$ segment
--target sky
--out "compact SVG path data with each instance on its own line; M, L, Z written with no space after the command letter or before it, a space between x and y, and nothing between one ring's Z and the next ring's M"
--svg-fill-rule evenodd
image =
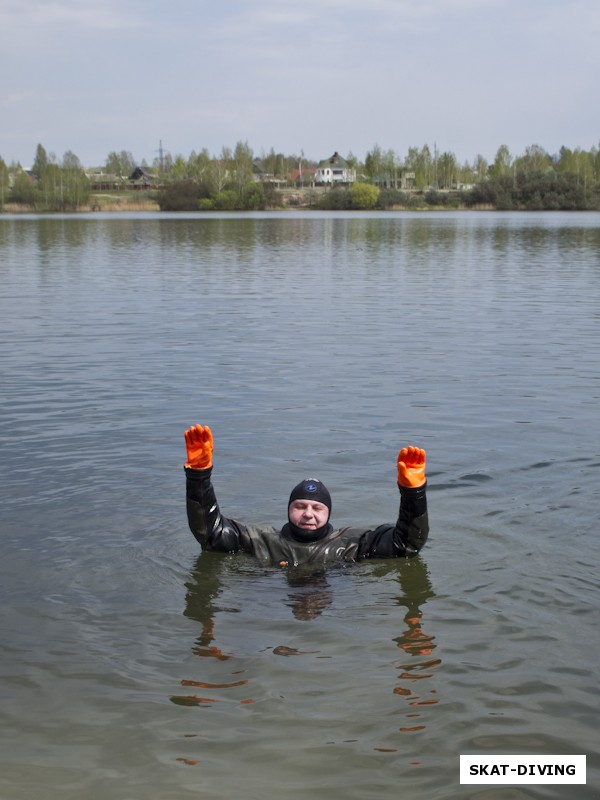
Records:
M362 159L376 145L405 157L410 146L454 153L460 163L474 161L479 154L491 162L502 144L516 157L534 143L553 155L562 147L589 149L600 144L600 3L594 0L160 0L0 0L0 158L31 166L38 143L60 160L68 150L76 154L84 166L102 166L111 151L130 151L137 163L152 163L161 148L175 157L207 149L212 156L241 141L247 143L257 157L272 150L320 161L336 151Z

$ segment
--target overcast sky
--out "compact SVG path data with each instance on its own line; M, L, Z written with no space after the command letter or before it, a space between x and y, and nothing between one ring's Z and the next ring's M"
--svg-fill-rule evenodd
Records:
M109 152L127 150L139 161L153 162L160 144L175 157L207 148L212 156L242 140L258 155L273 149L318 160L336 151L363 159L375 143L404 157L410 145L454 152L460 162L472 162L479 153L491 162L502 143L516 156L535 143L554 154L563 146L588 149L600 143L600 0L166 0L0 0L0 157L30 167L38 142L60 159L70 149L88 166L104 164Z

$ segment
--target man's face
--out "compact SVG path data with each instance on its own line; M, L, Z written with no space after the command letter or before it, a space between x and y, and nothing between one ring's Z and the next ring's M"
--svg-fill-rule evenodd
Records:
M328 507L322 503L314 501L302 499L297 499L290 504L288 513L290 522L299 528L307 530L315 530L323 527L328 522L329 511Z

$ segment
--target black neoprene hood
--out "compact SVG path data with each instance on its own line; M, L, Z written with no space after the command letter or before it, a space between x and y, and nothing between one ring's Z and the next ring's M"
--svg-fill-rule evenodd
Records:
M331 496L328 490L322 482L317 479L306 478L294 487L289 497L288 508L296 500L308 500L322 503L331 511L332 505Z

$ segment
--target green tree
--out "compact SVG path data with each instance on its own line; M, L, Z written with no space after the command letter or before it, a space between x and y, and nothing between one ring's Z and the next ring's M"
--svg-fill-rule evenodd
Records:
M169 151L160 151L160 156L155 158L152 165L153 172L160 176L163 181L170 180L173 176L173 170L174 160L172 155Z
M194 181L188 180L177 182L170 182L158 194L158 200L159 206L162 211L194 211L198 210L200 202L207 197L208 193L204 185Z
M38 143L36 150L35 158L32 167L32 171L38 180L42 179L45 171L48 165L48 157L46 151L42 145Z
M511 175L513 170L513 161L508 146L503 143L498 149L493 163L490 168L490 177L497 178Z
M264 175L266 181L271 183L275 180L282 181L286 181L289 175L294 168L298 168L300 162L304 163L304 157L288 156L280 152L276 153L272 147L268 153L262 153L260 159Z
M451 189L457 182L457 177L458 167L455 155L451 152L444 152L438 157L436 169L437 175L437 184L439 189Z
M173 162L171 173L171 178L176 181L180 182L189 179L191 176L188 170L188 163L182 155L177 155Z
M346 157L346 162L351 169L358 169L358 159L351 150Z
M65 204L65 179L64 172L58 164L52 163L46 167L43 176L38 185L42 204L45 209L50 210L64 210Z
M379 197L377 203L377 208L385 209L394 207L413 208L418 208L423 204L416 195L406 193L396 189L386 189L380 189Z
M90 194L90 185L78 157L71 151L67 151L63 158L62 164L48 163L43 175L37 186L37 204L46 210L53 211L76 210L88 202Z
M208 151L205 147L199 154L192 152L188 160L188 173L191 178L201 183L206 183L208 179L211 159Z
M123 180L127 180L137 165L132 155L129 151L122 150L118 153L113 150L107 157L105 168L107 173Z
M243 203L243 207L249 210L264 209L266 204L266 197L264 187L262 184L251 180L246 186L244 190Z
M593 146L590 151L590 161L592 166L593 180L597 185L600 184L600 147Z
M488 175L489 170L489 166L487 160L479 153L476 157L472 167L472 172L477 181L485 180ZM466 174L463 178L463 182L467 183L470 181L466 180Z
M561 173L570 172L575 172L576 168L576 160L572 150L564 146L562 146L560 150L556 165L557 172Z
M37 195L36 188L29 176L24 170L20 169L15 176L9 197L12 202L29 206L36 208Z
M64 170L73 172L82 170L83 169L79 158L71 151L69 150L65 152L63 157L62 166Z
M210 189L212 195L216 195L224 190L231 177L231 168L232 154L230 149L224 146L219 157L213 158L210 163L210 167L208 171L208 182Z
M63 199L64 207L75 210L86 204L89 199L90 191L90 185L79 158L71 151L67 151L63 156L62 169L64 184L64 194Z
M355 182L349 187L348 192L351 207L355 209L371 209L376 206L380 195L380 190L377 186L360 182Z
M316 205L319 209L326 210L344 210L350 208L350 195L346 187L334 186L328 191L319 196Z
M375 144L371 151L368 152L365 158L365 172L368 178L374 183L384 185L385 183L385 172L384 157L381 149L379 145Z
M580 148L576 148L574 152L575 169L574 170L578 184L582 184L584 188L584 192L587 194L588 189L594 184L594 167L591 153L584 151Z
M274 148L272 146L268 153L262 152L260 159L265 173L269 175L275 176L277 168L278 155L275 152Z
M387 187L397 189L401 178L402 170L401 160L397 155L393 149L388 149L382 156L383 175L384 175L383 185Z
M232 182L239 199L243 200L245 188L252 179L253 171L253 152L247 142L238 141L234 150L231 167L232 169Z
M298 162L298 159L292 156L287 158L283 153L278 153L277 158L275 172L274 174L276 179L280 181L287 181L288 178L294 167Z
M3 159L0 156L0 211L4 206L4 204L8 195L9 189L9 171L7 166Z
M231 189L226 189L217 193L214 198L214 207L219 210L231 211L240 209L240 199L235 191Z
M535 144L526 148L524 155L515 160L515 167L517 172L532 173L544 172L552 168L552 164L549 154L540 146Z
M405 162L405 166L406 170L415 174L415 188L422 191L432 184L434 180L434 162L428 145L424 145L421 150L415 147L410 147Z

